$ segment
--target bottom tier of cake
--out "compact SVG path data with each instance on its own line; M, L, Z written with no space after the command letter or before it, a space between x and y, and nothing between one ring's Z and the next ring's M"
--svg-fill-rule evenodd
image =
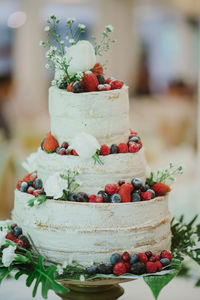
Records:
M48 200L39 207L28 207L26 202L34 196L15 190L15 204L13 212L13 220L20 226L22 226L25 233L30 235L41 253L54 261L62 263L65 261L69 262L75 260L81 264L86 265L90 265L94 262L100 263L109 261L111 254L116 252L121 253L128 251L131 253L150 250L158 254L164 249L169 250L171 241L170 222L170 214L168 210L168 201L167 196L154 198L153 200L133 203L88 203Z

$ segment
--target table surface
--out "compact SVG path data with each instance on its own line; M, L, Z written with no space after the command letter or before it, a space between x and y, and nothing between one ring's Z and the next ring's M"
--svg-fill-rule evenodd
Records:
M160 295L159 300L200 300L200 288L194 288L194 281L187 279L176 278L165 287L162 291ZM24 280L15 281L14 279L9 279L4 282L0 288L0 300L33 300L31 294L33 289L25 287ZM135 280L137 281L125 283L121 285L125 290L125 294L118 299L122 300L154 300L150 290L146 284L141 280ZM59 300L60 298L52 292L49 292L48 300ZM43 298L39 294L33 299L38 300L42 300Z

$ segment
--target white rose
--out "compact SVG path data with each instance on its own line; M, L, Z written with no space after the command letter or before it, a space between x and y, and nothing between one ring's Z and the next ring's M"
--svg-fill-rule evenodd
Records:
M74 74L80 72L84 72L89 70L93 68L96 63L96 58L94 49L92 45L89 41L84 40L80 40L77 44L70 46L72 47L67 48L66 55L66 60L69 64L69 66L68 70L69 74Z
M64 188L65 189L67 189L67 181L65 179L61 178L60 173L56 172L58 173L52 174L54 175L49 176L45 184L44 185L44 189L47 195L50 196L54 197L54 199L58 199L58 198L62 197Z
M16 248L16 246L12 246L12 245L8 247L4 249L3 248L2 255L2 262L5 267L9 267L14 260L15 256L16 256L15 252Z
M82 132L73 139L70 145L71 150L72 149L75 149L81 158L86 159L91 158L96 152L101 147L99 143L95 137L89 134Z

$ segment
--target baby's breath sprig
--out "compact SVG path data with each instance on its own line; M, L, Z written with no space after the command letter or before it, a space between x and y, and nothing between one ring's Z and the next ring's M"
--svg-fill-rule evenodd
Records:
M116 41L117 40L111 39L110 34L111 33L115 30L114 29L112 25L107 25L101 35L101 39L99 43L97 41L96 37L92 36L91 38L94 44L95 52L96 55L102 56L103 54L103 52L107 52L109 50L110 46L111 43L115 43Z
M80 185L77 181L76 177L80 174L79 173L76 169L76 171L74 171L70 169L68 170L67 171L67 175L61 174L60 177L65 180L67 181L67 187L64 191L63 189L63 196L58 200L69 200L70 195L75 192L75 191Z
M70 18L67 20L66 27L67 27L66 38L72 46L78 42L81 35L81 34L85 32L85 30L86 26L83 24L78 24L78 27L75 27L75 23L76 19L74 18Z

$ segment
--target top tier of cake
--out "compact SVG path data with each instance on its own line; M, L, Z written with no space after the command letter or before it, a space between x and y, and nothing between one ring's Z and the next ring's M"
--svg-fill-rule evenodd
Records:
M110 145L114 143L117 144L123 142L127 142L129 131L129 106L128 87L124 86L120 89L107 91L83 93L71 93L53 86L49 90L49 108L51 132L56 138L60 144L64 141L70 142L75 136L82 132L88 133L96 137L100 144L105 144Z

